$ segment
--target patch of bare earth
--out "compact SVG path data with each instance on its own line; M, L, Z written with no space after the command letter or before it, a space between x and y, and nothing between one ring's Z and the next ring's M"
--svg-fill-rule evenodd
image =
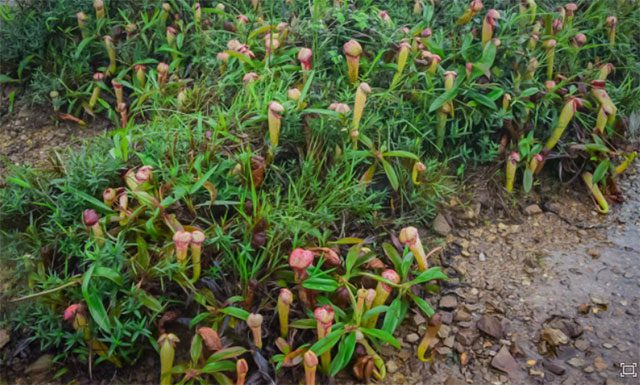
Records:
M55 120L51 110L23 105L18 107L16 112L0 117L0 183L2 183L2 178L6 173L7 164L42 166L46 166L54 151L78 144L83 139L97 135L105 131L107 125L103 122L82 126L75 124Z
M598 215L582 189L566 188L555 199L524 207L520 215L502 219L482 217L483 205L464 210L454 209L440 217L452 228L446 236L447 246L439 261L452 279L444 285L440 296L430 300L442 320L433 362L425 363L416 360L415 351L427 328L427 321L420 316L412 316L402 332L403 350L399 352L388 349L384 351L389 375L386 384L556 384L573 385L592 384L621 385L640 381L630 375L621 378L621 363L640 366L640 255L640 166L636 166L621 184L629 201L617 206L609 216Z

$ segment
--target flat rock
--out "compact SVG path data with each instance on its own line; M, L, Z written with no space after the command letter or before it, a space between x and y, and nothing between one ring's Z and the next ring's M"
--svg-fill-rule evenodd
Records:
M418 334L414 333L409 333L405 338L405 340L409 343L413 343L417 342L420 338L420 337Z
M527 206L524 210L525 214L529 216L532 216L540 214L543 212L539 205L535 204L534 204Z
M445 295L440 299L439 306L440 308L445 309L451 310L456 308L458 304L457 296L453 295Z
M559 376L564 375L566 370L565 368L560 361L556 360L544 360L542 364L545 369L554 374Z
M461 309L457 311L454 316L454 320L457 322L463 322L471 320L471 314L462 309Z
M466 346L471 346L477 338L478 336L476 332L474 330L470 329L464 329L457 334L456 339L461 345Z
M2 349L10 340L10 334L4 329L0 329L0 349Z
M543 329L542 334L542 338L553 345L556 346L568 344L569 338L561 330L553 328L548 327Z
M513 374L518 368L517 363L510 353L506 346L502 346L501 348L491 361L491 366L494 368L509 374Z
M445 236L446 236L451 233L452 229L447 220L443 214L439 213L435 218L433 222L433 230L440 235Z
M391 360L390 360L386 362L386 367L388 372L390 373L394 373L398 371L398 366L395 361Z
M596 371L601 372L607 369L608 365L607 364L601 356L599 356L594 359L593 367L594 366Z
M27 374L40 374L46 372L50 370L53 364L53 356L49 354L46 354L41 356L27 367L24 372Z
M585 360L581 358L577 357L573 357L567 361L568 364L576 368L580 368L585 366L586 364Z
M501 339L504 333L502 325L498 318L494 316L490 315L484 315L478 320L477 325L478 329L484 333L496 339Z

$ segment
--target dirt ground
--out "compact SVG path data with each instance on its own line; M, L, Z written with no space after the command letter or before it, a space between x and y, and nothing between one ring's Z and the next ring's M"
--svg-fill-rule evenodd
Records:
M488 209L486 200L473 204L449 208L441 213L439 230L446 241L445 252L430 262L442 265L452 279L442 286L442 294L429 300L442 319L434 361L423 363L416 359L415 350L425 332L428 320L412 313L398 334L403 346L400 351L385 346L382 353L387 362L388 376L383 383L390 384L458 385L467 384L554 384L573 385L592 384L619 385L640 383L640 377L621 376L621 363L640 365L640 168L638 162L621 184L628 202L614 207L612 214L605 216L597 214L583 189L570 186L547 200L529 201L509 216ZM100 132L105 128L83 128L73 125L53 124L48 114L22 109L13 117L0 119L0 155L14 163L44 164L53 150ZM51 382L49 360L30 357L15 357L12 367L14 382L23 384ZM157 383L157 369L137 369L117 373L96 373L102 380L76 379L76 383ZM349 376L342 374L336 379L321 378L322 383L350 383ZM141 361L142 368L156 368L156 356ZM8 339L0 329L0 350ZM423 239L433 238L433 231L424 230Z
M102 121L82 126L72 123L55 121L52 117L53 112L24 105L17 105L15 113L0 116L0 184L1 186L7 164L28 165L45 165L53 154L54 150L64 148L79 143L82 139L97 135L105 131L109 125Z
M447 238L448 246L440 261L453 279L443 287L442 295L430 302L439 307L443 323L438 335L441 342L435 347L438 358L431 363L422 363L415 358L415 349L426 329L425 319L414 317L404 335L404 349L399 354L388 349L389 384L556 384L571 385L594 384L619 385L640 383L640 370L635 370L639 377L633 377L631 366L626 367L627 375L622 377L622 364L640 366L640 188L640 167L636 164L631 176L621 182L627 201L607 216L597 214L581 189L566 188L560 199L525 206L521 218L506 220L494 219L472 228L463 222L477 222L476 216L468 213L446 213L447 223L456 223Z

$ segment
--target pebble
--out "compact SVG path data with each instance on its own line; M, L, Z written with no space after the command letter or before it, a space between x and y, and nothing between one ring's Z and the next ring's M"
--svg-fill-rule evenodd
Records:
M484 252L480 252L478 257L480 262L485 262L486 260L486 256Z
M398 371L398 366L394 360L390 360L386 362L386 367L388 372L392 374Z
M10 340L10 334L4 329L0 329L0 349L2 349Z
M420 336L418 334L414 333L409 333L405 338L405 340L409 343L414 343L420 340Z
M593 373L595 370L593 366L590 365L586 367L583 370L584 372L589 373Z
M567 361L568 364L576 368L578 368L582 367L586 365L586 362L581 358L577 357L573 357Z
M527 206L524 210L526 215L531 216L537 215L542 213L543 212L539 205L535 204L534 204Z
M52 368L53 362L53 356L49 354L46 354L41 356L35 361L28 366L24 371L24 373L29 374L36 374L43 373L48 371Z
M441 298L439 303L439 307L443 309L450 309L448 310L455 309L458 305L458 301L456 296L454 295L446 295Z
M543 367L550 371L552 373L559 376L564 375L564 374L566 370L562 364L559 361L555 360L547 360L543 361Z
M457 322L462 322L471 320L471 314L462 309L460 309L455 313L454 320Z
M590 347L590 343L587 341L583 339L579 339L575 341L574 345L577 349L581 351L585 351Z
M596 371L600 372L604 371L608 366L607 364L602 357L599 356L594 359L594 366Z
M441 325L440 329L439 329L437 334L439 338L444 339L448 337L451 331L451 329L449 326L445 325Z
M451 234L452 229L447 220L443 214L439 213L435 218L433 222L433 230L438 234L442 236L447 236L450 232Z
M508 373L512 373L518 368L517 364L515 360L511 355L507 347L503 346L493 358L491 361L491 366L501 371Z
M613 347L613 345L609 343L603 343L602 346L607 349L612 349Z
M484 315L478 320L477 325L478 329L484 333L496 339L499 339L503 337L503 329L502 325L498 319L494 316L490 315Z

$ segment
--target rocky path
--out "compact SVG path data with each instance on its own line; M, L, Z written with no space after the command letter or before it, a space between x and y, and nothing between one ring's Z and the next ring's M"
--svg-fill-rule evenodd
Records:
M421 317L415 317L405 334L403 351L399 354L388 351L389 383L434 384L458 385L465 384L607 384L640 384L640 167L636 164L635 174L622 182L627 201L606 217L591 211L581 192L568 188L561 196L570 198L527 207L518 223L493 221L472 229L458 226L447 236L448 246L440 261L453 279L445 286L441 296L431 302L438 306L443 324L438 334L440 341L436 348L438 358L432 363L421 363L415 357L415 347L427 326ZM634 363L637 367L638 377L632 377ZM620 376L623 369L630 374Z

